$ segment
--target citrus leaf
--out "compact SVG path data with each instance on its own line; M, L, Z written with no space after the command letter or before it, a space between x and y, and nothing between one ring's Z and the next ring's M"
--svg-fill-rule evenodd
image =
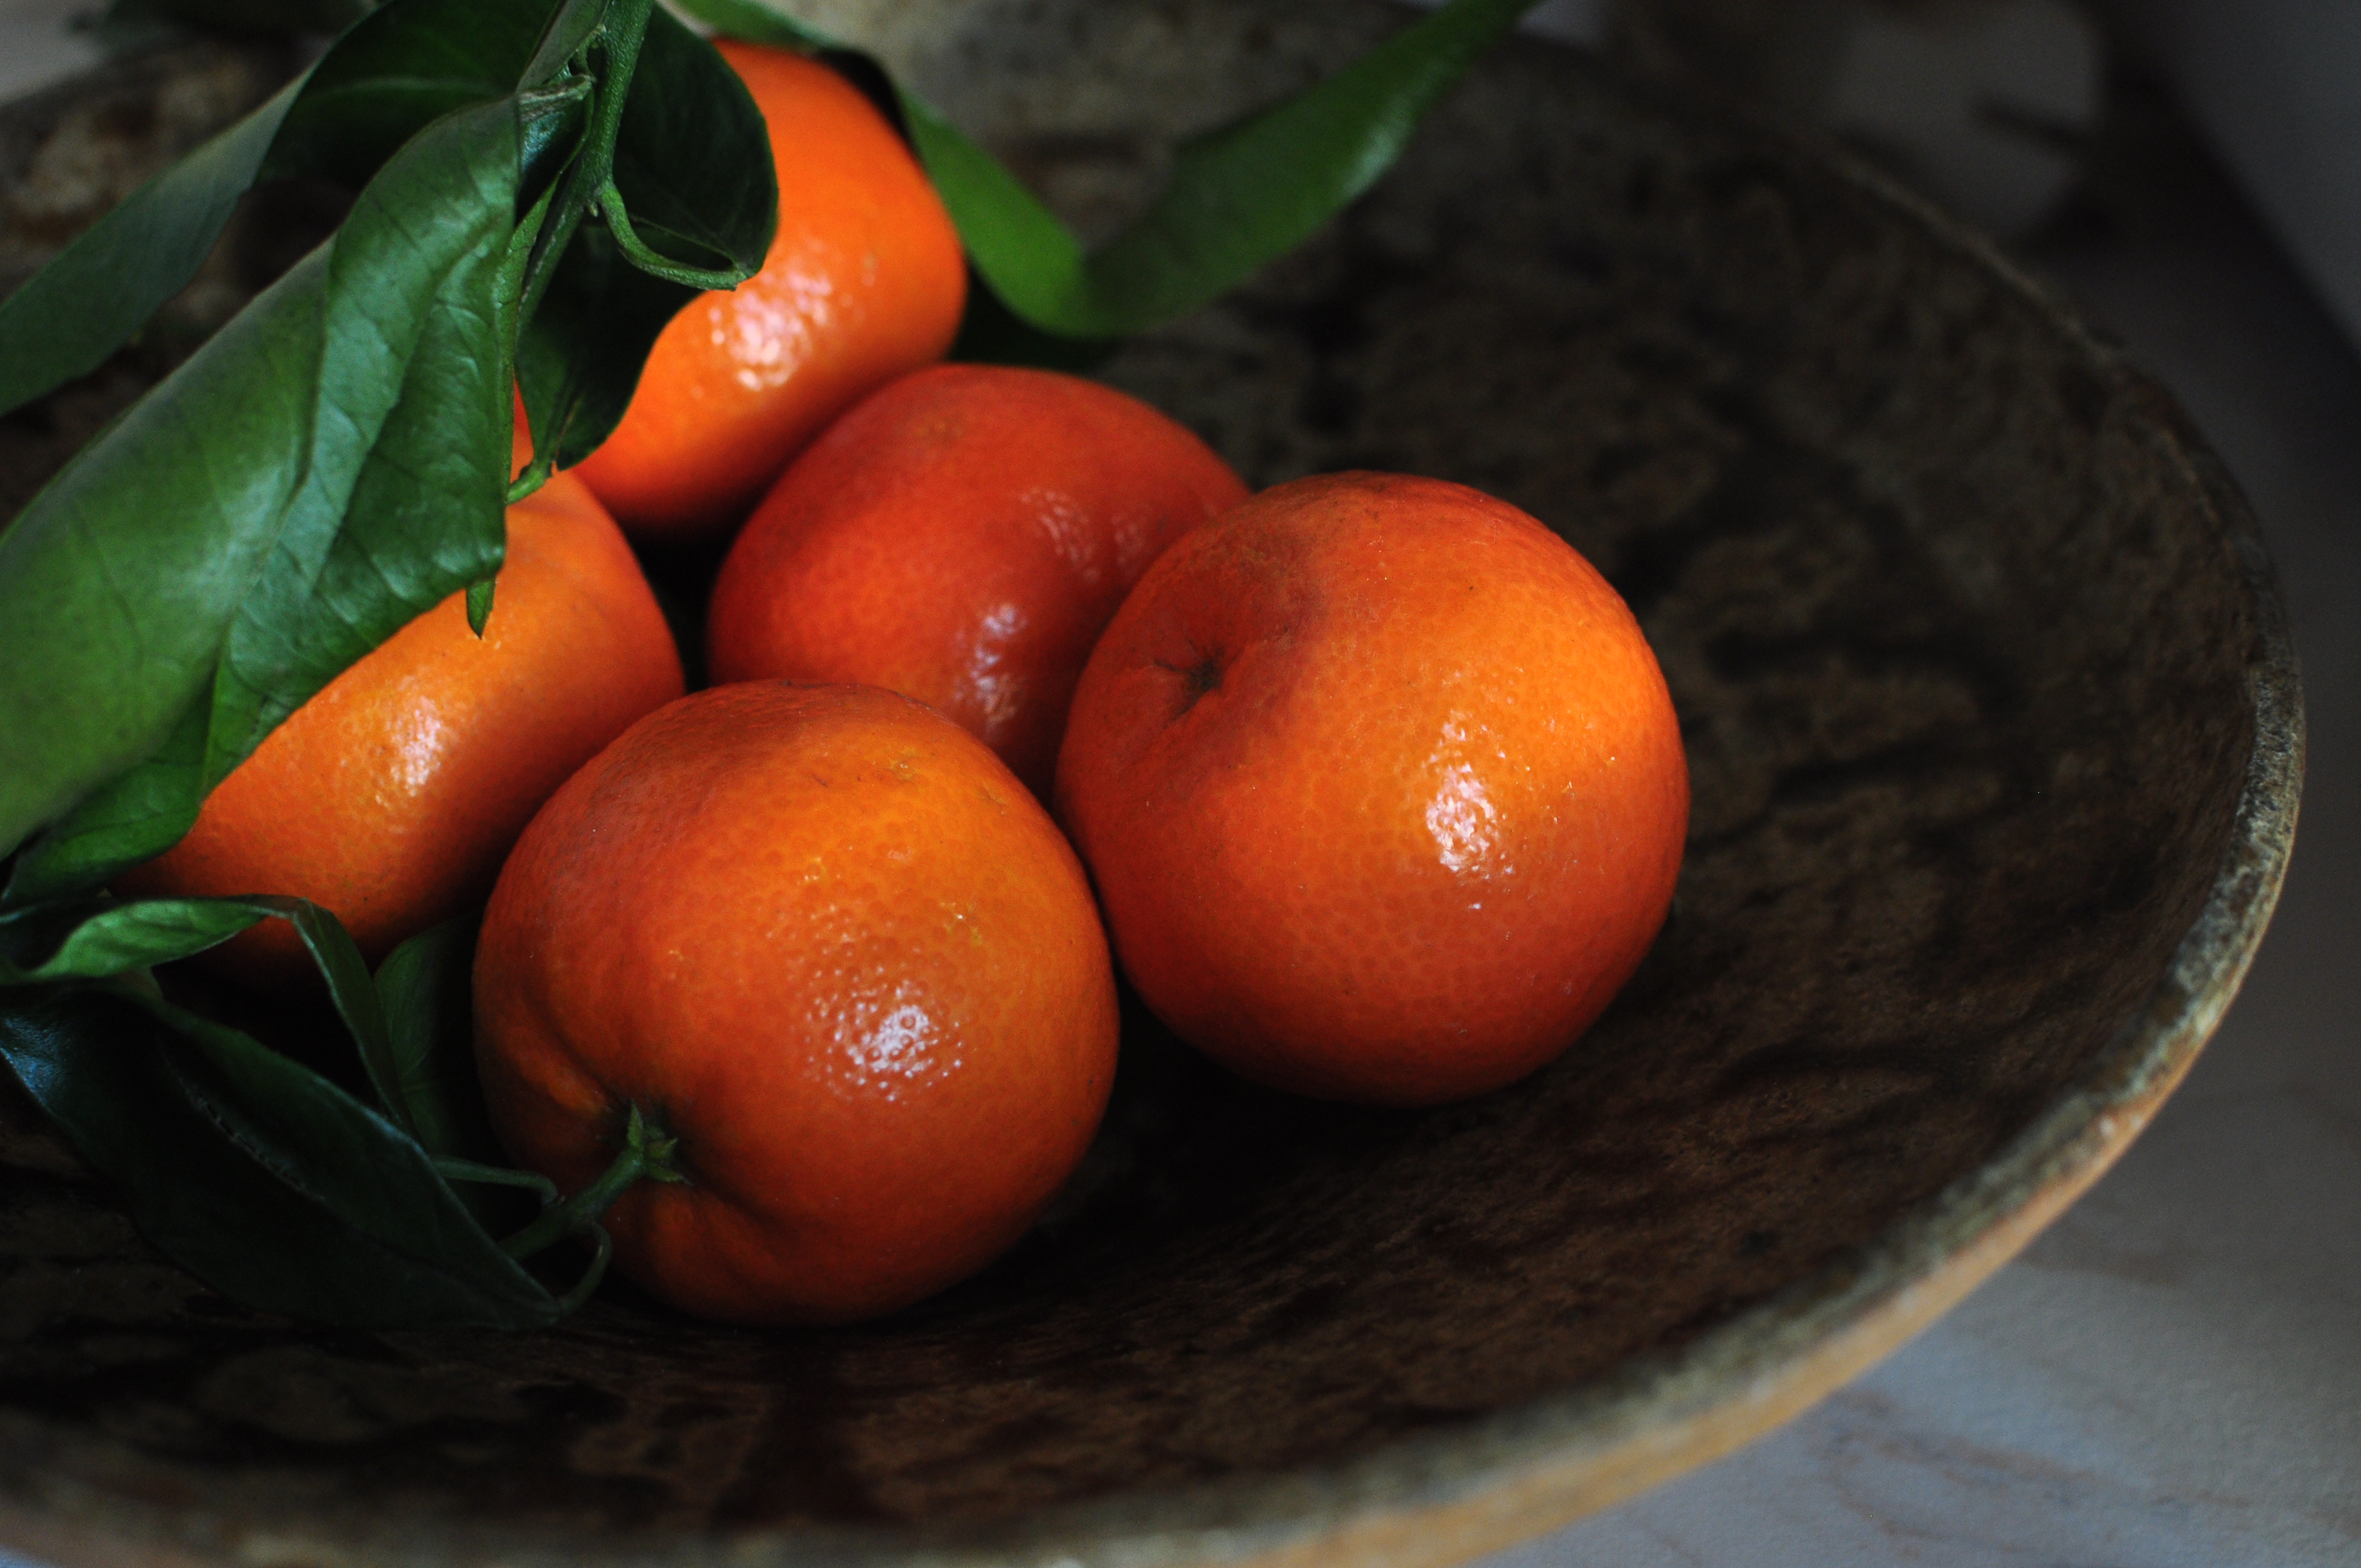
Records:
M581 229L553 273L538 308L519 340L518 375L538 454L554 454L557 467L569 467L588 457L612 432L629 406L649 351L665 326L699 291L632 268L602 228Z
M731 154L730 148L768 148L764 122L743 85L717 51L661 9L651 14L617 138L612 176L642 236L678 261L700 267L720 260L749 276L762 265L776 226L777 186L769 157ZM538 455L570 467L597 449L622 418L655 337L699 291L645 272L629 263L608 230L588 225L578 229L542 278L526 284L533 309L518 346L518 373ZM568 232L568 219L552 218L553 235ZM588 192L572 192L586 208Z
M116 870L149 857L178 841L194 824L200 802L191 784L202 772L210 713L209 705L201 696L189 703L160 750L100 787L16 857L10 878L0 896L0 908L65 896L104 883Z
M414 1134L430 1154L474 1161L497 1160L499 1151L481 1102L472 1048L472 963L479 915L472 914L440 924L398 946L379 969L375 982L390 1033L391 1073Z
M306 900L275 894L240 898L158 898L119 903L104 900L56 901L0 916L0 987L105 979L194 956L269 917L289 920L306 948L357 1047L371 1083L397 1124L414 1133L400 1087L394 1045L376 986L356 945L335 915Z
M338 234L329 253L317 389L311 461L321 481L301 486L287 508L266 566L240 602L225 643L214 690L203 785L208 790L304 700L416 616L497 570L502 560L511 396L493 302L511 230L519 174L518 119L507 103L458 112L419 136L369 188Z
M252 186L303 83L299 81L140 187L0 304L0 412L12 411L97 367L198 273L241 196Z
M277 912L248 900L160 899L117 905L89 902L65 907L49 905L0 917L0 986L112 978L126 971L183 959L217 945Z
M1109 339L1137 333L1194 310L1299 244L1391 166L1426 111L1536 0L1455 0L1305 92L1178 148L1171 181L1147 214L1093 253L1003 166L906 88L895 88L908 135L955 222L977 271L1016 318L1037 329L1070 338ZM681 0L682 8L734 38L807 50L841 46L753 0Z
M411 137L446 112L502 97L514 90L553 16L549 0L399 0L346 32L318 63L259 107L150 181L81 236L0 305L0 413L15 409L100 366L197 274L242 196L258 181L301 174L321 175L359 188Z
M301 701L407 620L497 567L508 463L509 398L492 292L514 220L521 141L514 103L501 102L447 115L405 146L373 180L338 235L290 271L51 480L0 540L0 732L41 737L0 774L0 844L8 844L159 751L203 693L212 692L203 768L151 780L153 796L169 800L172 777L194 780L187 808ZM40 884L58 890L38 847L28 852ZM87 825L69 822L56 839L83 842Z
M415 1140L319 1075L238 1033L118 985L34 989L0 998L0 1058L92 1165L121 1191L139 1229L162 1251L225 1295L267 1310L362 1328L541 1327L563 1315L560 1301L501 1250L455 1194Z
M265 178L300 174L323 176L356 188L364 185L413 135L446 114L505 97L516 91L554 17L554 0L395 0L350 28L310 72L263 172Z
M768 148L766 124L743 82L712 46L660 7L650 16L615 148L612 174L638 234L674 260L703 268L721 267L750 278L763 263L777 224L777 183L770 159L730 156L732 148Z

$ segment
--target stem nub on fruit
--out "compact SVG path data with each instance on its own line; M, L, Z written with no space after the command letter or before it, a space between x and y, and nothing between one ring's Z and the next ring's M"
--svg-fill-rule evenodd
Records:
M603 1274L611 1244L598 1221L622 1192L641 1179L679 1183L686 1179L675 1163L679 1140L653 1124L636 1102L629 1106L622 1147L608 1168L594 1181L570 1198L548 1203L538 1219L502 1242L502 1249L513 1257L526 1257L569 1235L592 1235L597 1252L590 1273L568 1296L586 1296Z

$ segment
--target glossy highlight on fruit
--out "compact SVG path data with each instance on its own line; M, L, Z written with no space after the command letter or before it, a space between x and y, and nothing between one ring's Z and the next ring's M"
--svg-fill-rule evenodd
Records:
M635 1184L607 1214L619 1266L643 1288L694 1315L748 1323L843 1322L895 1310L972 1274L1016 1240L1082 1157L1113 1082L1117 1022L1112 963L1081 866L1046 812L977 740L917 703L877 688L761 682L708 688L639 723L553 796L504 867L482 929L475 975L478 1065L496 1130L513 1158L577 1192L609 1165L633 1107L676 1143L680 1182Z
M715 45L745 82L766 123L778 180L778 228L761 271L736 290L710 292L691 302L658 336L626 415L606 443L576 469L635 538L644 542L705 538L732 527L798 451L840 411L885 380L943 356L964 311L967 275L960 237L917 159L887 120L860 91L826 65L788 51L723 39Z
M208 795L193 828L169 852L116 878L116 892L139 896L300 895L335 912L372 963L406 938L456 914L488 892L504 856L538 807L576 769L641 717L682 694L683 670L670 631L632 554L611 519L580 483L562 475L507 512L507 556L482 639L468 628L463 593L412 621L297 709ZM312 965L291 927L275 919L256 927L199 959L258 987L281 988L302 981Z
M915 372L873 393L838 421L783 476L737 539L716 583L708 626L710 667L717 681L774 677L878 684L926 702L988 743L1028 786L1046 798L1075 681L1098 636L1138 576L1174 539L1245 498L1246 488L1217 454L1184 426L1124 392L1073 376L1008 367L949 364Z
M1564 542L1508 504L1444 481L1360 472L1277 486L1177 543L1145 576L1094 651L1077 691L1058 773L1057 808L1094 878L1121 964L1145 1000L1178 1034L1246 1078L1316 1097L1400 1105L1435 1104L1506 1085L1554 1058L1598 1015L1643 956L1667 913L1682 853L1689 793L1678 726L1660 671L1635 621L1609 585Z

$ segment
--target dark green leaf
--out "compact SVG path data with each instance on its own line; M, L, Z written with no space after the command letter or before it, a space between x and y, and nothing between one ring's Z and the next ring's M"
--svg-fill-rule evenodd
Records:
M161 749L98 789L18 855L0 906L30 904L96 886L120 868L152 856L178 841L194 824L200 801L190 783L202 773L210 714L210 705L201 696L190 703Z
M538 88L555 81L588 46L605 18L609 0L565 0L552 17L520 80L526 88Z
M540 1327L556 1320L561 1303L500 1249L458 1200L418 1144L327 1080L240 1034L121 987L77 987L21 992L0 1002L0 1057L92 1164L121 1190L143 1233L163 1251L225 1294L260 1309L358 1327Z
M426 126L454 111L503 98L516 90L553 16L552 0L397 0L349 31L311 72L301 97L290 112L265 175L319 174L356 187L365 184L394 152Z
M430 1154L473 1161L494 1161L500 1155L483 1108L472 1049L472 963L478 916L472 914L435 927L400 945L378 970L376 984L390 1033L391 1074L415 1135Z
M765 123L742 82L715 49L660 8L651 15L615 149L613 176L640 236L673 260L701 268L726 268L749 277L762 266L776 227L777 184L770 159L743 157L743 148L768 148Z
M1071 232L1007 170L906 89L899 92L905 124L982 277L1018 319L1046 332L1082 339L1111 339L1146 329L1203 304L1301 242L1390 167L1425 111L1535 0L1455 0L1304 93L1181 147L1170 185L1148 212L1101 250L1087 255ZM831 47L831 41L751 0L682 0L683 8L733 36L789 48Z
M111 978L129 970L180 959L216 945L280 911L252 900L160 899L117 905L91 902L44 905L0 917L0 985Z
M497 577L488 577L469 586L467 590L466 609L470 630L479 639L485 634L494 605Z
M550 0L400 0L348 32L311 71L132 194L0 305L0 413L20 406L96 367L192 279L214 247L239 198L257 181L295 174L320 174L358 188L411 137L446 112L503 97L514 89L552 16ZM536 127L543 141L556 141L569 123L551 120ZM324 0L357 17L368 10L359 0Z
M400 1087L393 1044L380 1000L366 961L346 928L332 913L304 899L269 897L250 901L290 921L309 952L336 1009L358 1051L365 1073L384 1111L404 1132L415 1135Z
M705 267L722 260L749 274L759 267L775 229L777 186L768 157L746 157L745 148L768 149L763 121L736 74L712 48L661 10L652 15L618 136L613 176L644 240L683 262ZM519 346L518 369L538 454L570 467L603 444L629 405L647 354L658 334L698 291L644 273L626 261L611 235L596 225L579 228L544 279L527 285L539 297Z
M187 808L291 710L406 620L498 567L508 460L509 395L492 300L514 219L520 137L514 105L502 102L450 115L413 139L379 173L335 238L297 266L61 472L0 538L0 731L43 738L0 776L0 844L6 844L159 750L209 685L212 697L203 771L192 773ZM89 824L69 821L59 838L87 838Z
M651 275L629 265L603 228L583 227L552 275L545 293L518 344L518 373L538 454L555 454L557 467L567 467L583 460L610 434L630 403L649 350L670 319L698 295L695 290Z
M0 412L13 410L96 367L139 330L161 305L194 278L242 195L250 188L303 84L299 81L135 192L0 304Z
M1534 0L1456 0L1296 98L1180 148L1170 186L1148 214L1090 258L1078 280L1027 277L1027 293L1010 302L1028 321L1080 335L1127 334L1191 311L1297 245L1391 167L1428 109L1532 5Z

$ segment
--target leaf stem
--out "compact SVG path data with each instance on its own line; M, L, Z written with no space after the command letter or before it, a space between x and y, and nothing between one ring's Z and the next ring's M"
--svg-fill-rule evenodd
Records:
M624 257L642 271L689 287L706 291L730 290L745 280L748 273L739 269L712 269L693 268L666 258L648 247L639 237L629 218L623 198L611 179L601 191L598 205Z
M611 182L616 145L653 0L611 0L600 20L594 41L605 56L605 66L590 94L589 123L570 167L562 178L555 211L533 244L519 302L517 320L520 330L532 320L563 256L582 222ZM558 433L550 433L553 448Z
M653 1125L636 1103L630 1105L622 1149L602 1175L573 1197L548 1206L538 1219L500 1244L511 1257L525 1257L568 1235L595 1231L604 1240L596 1222L623 1191L642 1179L679 1183L686 1179L673 1163L679 1141Z
M453 1157L434 1156L431 1159L436 1170L445 1180L521 1188L533 1191L544 1205L558 1203L560 1196L553 1181L538 1173L482 1164Z

